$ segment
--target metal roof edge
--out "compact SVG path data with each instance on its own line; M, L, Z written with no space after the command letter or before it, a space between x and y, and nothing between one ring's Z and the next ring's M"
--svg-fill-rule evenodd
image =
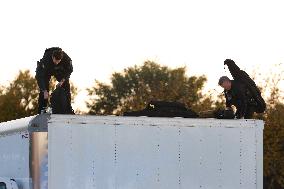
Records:
M29 122L28 129L29 132L47 132L48 130L48 121L50 120L51 114L47 113L43 114L40 114L38 115Z
M31 117L27 117L19 119L9 121L0 123L0 137L10 135L15 133L24 132L28 131L28 125L30 121L31 120L36 116L29 116Z
M109 124L140 125L148 125L165 126L163 125L170 126L176 126L177 124L180 126L190 127L195 126L210 127L214 126L215 127L230 127L228 128L235 127L258 127L258 125L263 126L263 120L247 119L231 119L227 120L223 119L211 119L189 118L183 118L149 117L138 117L116 116L107 116L85 115L58 115L53 114L50 119L49 124L68 124L66 125L75 124L84 124L82 125L91 124Z

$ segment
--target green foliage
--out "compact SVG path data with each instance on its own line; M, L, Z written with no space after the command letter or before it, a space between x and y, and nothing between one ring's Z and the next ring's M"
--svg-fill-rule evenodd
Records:
M186 76L186 68L184 67L173 69L163 66L151 61L147 61L141 66L136 66L127 68L121 73L114 73L111 78L111 86L97 81L94 87L87 89L91 98L87 104L91 114L114 114L112 113L120 114L125 111L142 110L150 100L157 100L176 101L184 103L195 110L199 110L206 105L211 107L212 104L210 99L202 99L202 95L201 91L207 79L203 76L198 77L194 76L190 77Z
M36 80L31 76L29 71L25 70L27 71L20 71L14 81L10 83L10 84L6 89L2 89L2 92L0 96L0 121L6 121L33 115L36 113L37 97L38 93Z
M29 116L37 114L38 100L38 87L36 79L31 75L29 69L24 71L19 71L19 73L13 81L6 87L0 87L0 122L12 120ZM77 89L71 82L71 91L73 100L77 93ZM54 89L56 85L56 80L52 79L50 83L51 89Z
M280 186L284 189L284 115L284 104L278 103L272 108L270 107L267 111L265 119L264 140L264 175L268 180L268 184L267 188L273 189L276 185Z
M264 79L262 90L262 94L268 94L267 103L267 110L264 114L257 116L265 121L264 136L264 170L265 188L269 189L280 188L284 188L284 115L283 93L280 89L281 82L284 82L284 72L283 65L279 64L273 66L273 70L270 70L270 74Z

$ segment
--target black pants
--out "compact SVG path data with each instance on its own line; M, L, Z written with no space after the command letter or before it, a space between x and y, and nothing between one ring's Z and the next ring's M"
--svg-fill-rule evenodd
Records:
M41 90L39 94L38 105L38 113L39 115L42 111L43 109L44 111L48 104L48 99L44 99L44 92L42 91ZM62 88L66 91L68 103L68 110L69 108L72 113L73 111L71 104L71 99L70 84L69 80L67 80L63 83ZM50 77L48 81L46 84L46 86L49 86L49 83ZM49 92L49 89L46 90ZM60 81L59 79L58 81Z
M255 106L249 106L248 104L247 109L245 113L244 118L245 119L251 119L252 118L256 108Z

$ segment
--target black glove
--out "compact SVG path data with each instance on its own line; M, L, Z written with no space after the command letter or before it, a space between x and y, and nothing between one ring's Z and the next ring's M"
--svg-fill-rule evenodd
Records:
M234 63L234 61L230 59L226 59L224 62L224 65L227 65L231 63Z

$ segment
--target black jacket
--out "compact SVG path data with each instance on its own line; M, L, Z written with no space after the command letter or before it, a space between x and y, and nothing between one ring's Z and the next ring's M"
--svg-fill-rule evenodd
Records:
M63 53L63 57L60 63L57 65L54 64L52 58L52 54L54 50L58 49L58 47L54 47L52 48L46 49L42 59L37 63L36 74L36 78L40 89L43 90L47 90L49 86L49 81L51 76L55 76L58 81L65 79L65 80L69 79L71 74L73 71L72 61L70 57L64 52Z
M243 84L239 82L232 80L232 84L231 89L227 91L227 90L224 91L226 100L226 105L227 107L231 107L233 105L235 106L237 110L236 115L237 118L243 118L247 111L247 109L251 100L251 97L246 86Z

